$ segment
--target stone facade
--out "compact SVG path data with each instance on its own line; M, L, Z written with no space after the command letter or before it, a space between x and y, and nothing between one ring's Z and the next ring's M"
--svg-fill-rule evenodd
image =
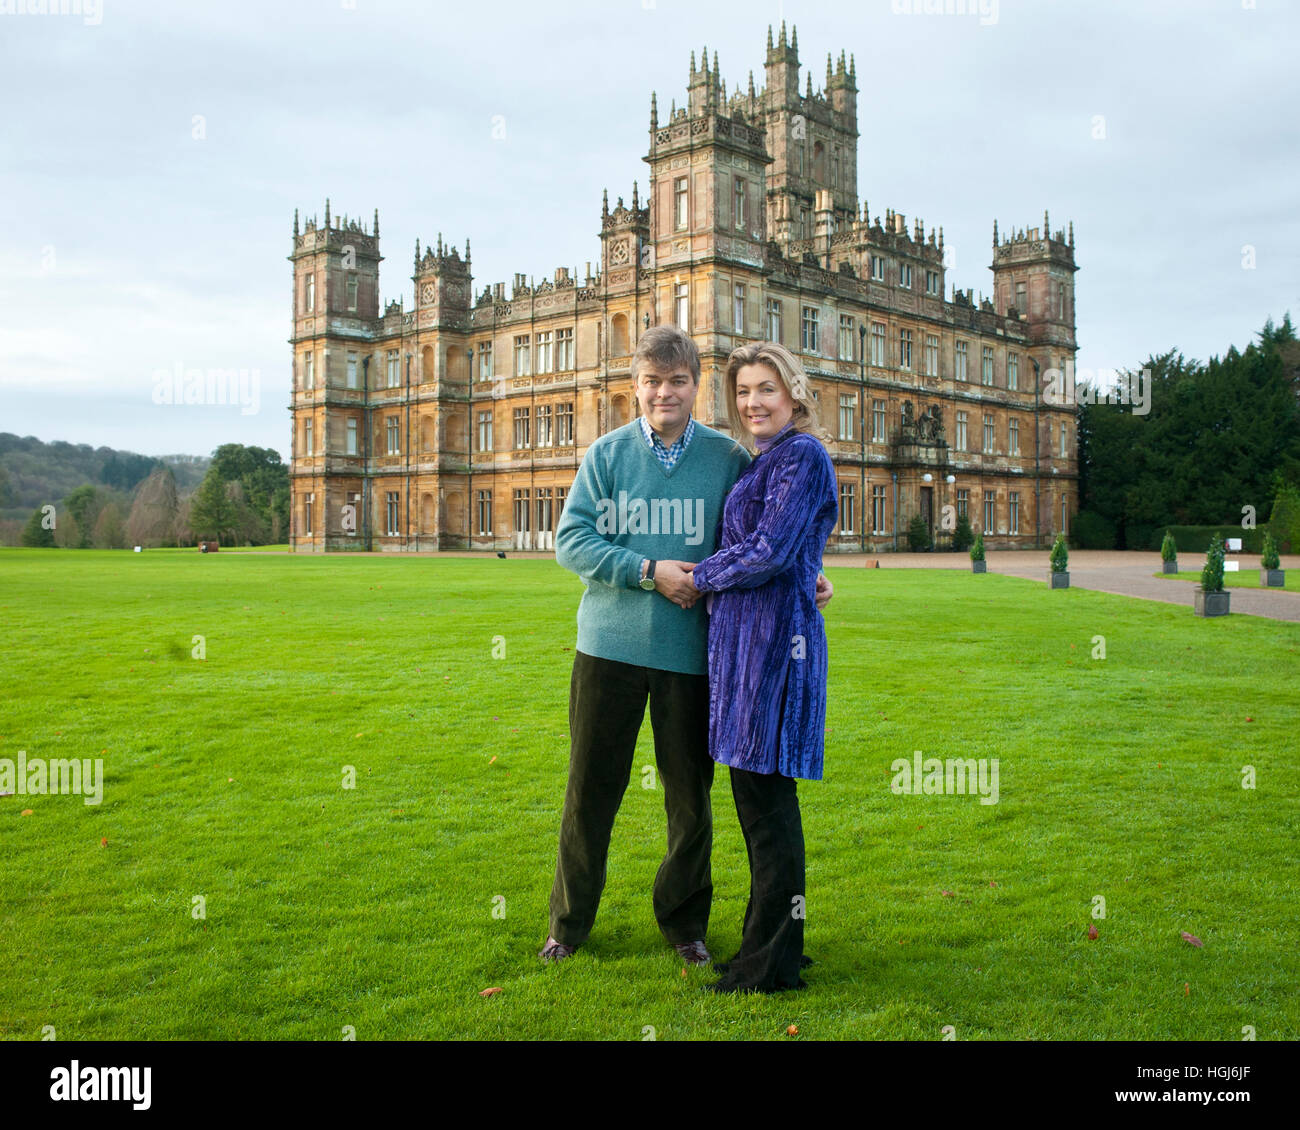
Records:
M889 209L873 218L859 196L856 62L828 57L825 88L800 94L797 35L774 40L769 28L764 89L727 94L716 60L691 56L687 103L661 119L651 94L647 196L601 207L602 260L579 281L566 267L538 284L522 276L474 292L470 252L438 242L414 257L414 310L395 302L379 310L379 213L370 229L347 217L293 224L292 544L296 550L550 549L563 501L588 444L636 415L630 358L643 328L666 321L683 325L701 348L702 377L694 415L711 426L728 431L722 380L728 353L741 343L778 338L803 359L839 475L842 515L827 552L907 549L907 523L919 512L942 541L954 513L964 509L991 548L1047 543L1077 508L1077 435L1075 410L1045 397L1047 373L1075 356L1074 235L1042 225L1001 237L993 224L993 299L954 289L947 300L943 232Z

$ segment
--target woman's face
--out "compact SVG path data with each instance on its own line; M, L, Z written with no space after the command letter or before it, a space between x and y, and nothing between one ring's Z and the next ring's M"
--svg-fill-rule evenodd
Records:
M795 403L776 372L766 364L756 363L743 366L737 371L736 386L736 398L739 415L755 438L775 436L792 419Z

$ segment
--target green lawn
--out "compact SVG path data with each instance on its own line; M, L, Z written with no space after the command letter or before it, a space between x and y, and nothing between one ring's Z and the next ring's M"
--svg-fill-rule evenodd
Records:
M1260 588L1258 567L1223 573L1225 587L1243 587ZM1184 581L1192 581L1199 585L1201 578L1201 569L1192 570L1180 570L1178 574L1153 573L1152 575L1164 579ZM1290 569L1284 571L1284 591L1272 585L1273 591L1283 591L1300 592L1300 570Z
M547 560L0 550L0 758L103 757L103 804L68 795L0 798L0 1037L37 1040L50 1024L59 1039L316 1039L477 1038L728 1039L846 1038L967 1039L1240 1039L1247 1024L1264 1040L1300 1038L1300 927L1294 907L1300 786L1296 747L1300 629L1247 615L1199 620L1183 607L958 570L826 570L838 589L828 617L831 671L825 781L799 784L807 844L806 992L720 998L701 990L714 973L683 967L656 931L649 892L665 839L662 792L641 788L641 767L654 763L648 721L615 832L605 896L592 938L570 961L540 964L567 761L567 693L580 582ZM720 959L737 948L749 877L725 770L715 782L714 908L708 943ZM891 793L892 760L930 756L1000 759L1000 801ZM1242 789L1243 766L1254 766L1257 788Z

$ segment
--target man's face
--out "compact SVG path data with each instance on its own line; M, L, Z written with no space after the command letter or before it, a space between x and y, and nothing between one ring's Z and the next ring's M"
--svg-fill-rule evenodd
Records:
M685 427L699 388L689 370L684 365L672 371L658 370L643 362L639 367L635 391L641 411L652 428L658 431L672 432Z

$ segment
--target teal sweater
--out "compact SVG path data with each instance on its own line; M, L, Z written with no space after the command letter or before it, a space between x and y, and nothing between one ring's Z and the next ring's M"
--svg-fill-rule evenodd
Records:
M578 609L577 649L589 655L662 670L707 675L707 619L703 598L685 610L659 593L639 589L642 559L700 561L714 554L724 499L751 456L730 437L695 420L695 434L671 470L665 469L647 445L635 420L596 439L587 451L565 504L555 537L557 564L578 574L587 587Z

